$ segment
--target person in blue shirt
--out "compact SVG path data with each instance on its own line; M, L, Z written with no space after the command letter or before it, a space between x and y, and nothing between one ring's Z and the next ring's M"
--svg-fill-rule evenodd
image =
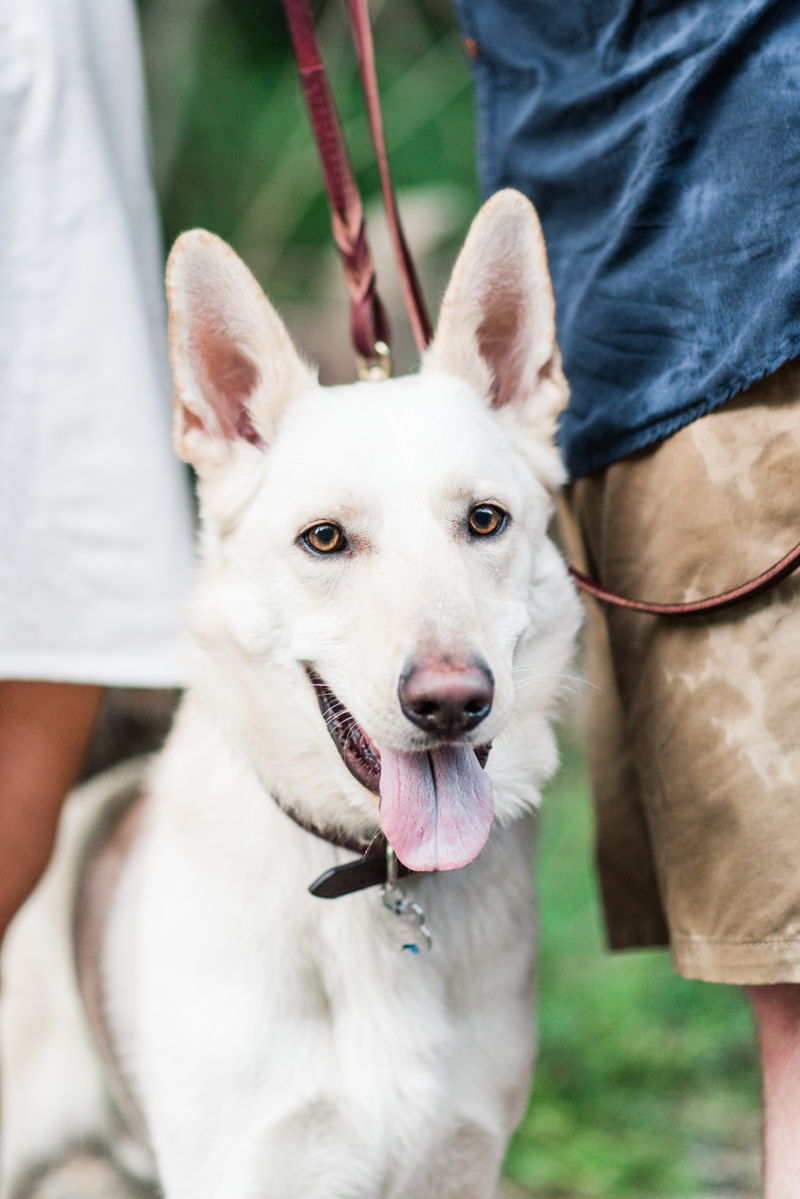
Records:
M800 536L800 2L782 0L455 0L474 74L482 190L516 187L531 198L542 221L556 294L558 333L572 395L559 432L570 481L562 506L563 533L575 563L613 590L638 599L675 603L715 594L755 576L785 554ZM677 621L589 604L590 736L590 756L597 817L597 858L610 944L616 949L669 944L676 968L687 977L746 986L759 1023L765 1090L766 1192L768 1199L800 1197L800 583L795 576L744 608Z

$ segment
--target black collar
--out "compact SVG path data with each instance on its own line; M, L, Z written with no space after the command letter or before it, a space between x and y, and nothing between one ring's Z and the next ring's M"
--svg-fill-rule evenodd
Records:
M304 819L274 796L276 802L283 812L307 832L335 846L343 848L359 856L359 860L331 868L318 877L308 888L311 894L319 898L332 899L380 884L386 884L388 877L387 858L388 842L383 834L379 833L366 845L350 836L343 830L324 830ZM397 861L397 877L407 877L413 872Z

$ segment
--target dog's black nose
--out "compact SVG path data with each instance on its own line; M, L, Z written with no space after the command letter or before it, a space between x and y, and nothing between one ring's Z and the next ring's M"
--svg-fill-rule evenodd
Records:
M443 737L456 737L476 727L490 712L493 700L494 682L490 669L483 663L456 664L440 659L413 665L402 677L398 689L401 707L407 718L424 731Z

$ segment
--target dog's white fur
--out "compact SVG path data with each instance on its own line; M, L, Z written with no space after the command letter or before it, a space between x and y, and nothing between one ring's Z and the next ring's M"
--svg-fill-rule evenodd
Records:
M9 1199L30 1171L82 1142L109 1147L130 1168L155 1171L168 1199L482 1199L492 1194L506 1141L524 1107L532 1069L531 986L535 928L530 892L530 811L557 760L549 718L580 618L576 597L546 528L561 470L552 434L567 395L555 339L553 302L539 222L526 199L510 191L493 197L475 220L445 298L437 334L418 376L321 390L251 275L224 243L204 232L185 234L172 253L169 273L178 452L198 469L203 520L200 577L189 617L194 649L193 679L166 748L150 772L148 813L115 895L103 949L108 1019L127 1081L145 1117L150 1145L133 1147L119 1131L77 995L70 946L70 904L81 847L104 804L133 768L87 785L68 804L57 854L42 884L11 927L3 959L2 1035L3 1197ZM378 829L378 800L348 773L324 725L304 666L311 663L375 742L403 752L425 748L426 736L403 716L396 691L403 664L419 652L483 657L496 677L492 714L463 741L494 744L487 767L494 784L496 820L488 845L470 866L409 881L406 888L424 906L435 944L428 954L400 953L396 917L382 907L379 888L325 902L306 892L317 874L353 856L308 834L285 815L272 795L318 824L370 835ZM353 552L315 558L297 541L304 528L326 519L341 523ZM465 525L470 506L490 499L512 515L502 536L469 539Z

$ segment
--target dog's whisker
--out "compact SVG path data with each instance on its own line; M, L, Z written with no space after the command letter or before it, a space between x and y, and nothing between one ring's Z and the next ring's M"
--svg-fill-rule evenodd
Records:
M580 696L582 692L580 689L572 687L566 682L558 683L556 690L563 693L565 691L576 696ZM532 680L519 684L516 688L516 692L518 693L534 685L537 680Z
M594 689L602 691L604 689L589 680L575 676L552 674L554 675L535 675L517 682L515 679L515 691L520 691L538 681L549 679L572 681L579 683L581 687L590 687ZM580 694L580 691L576 690L574 694Z
M382 839L384 835L381 830L375 833L375 834L368 844L364 852L364 856L366 857L375 844Z
M565 673L549 672L537 672L527 677L539 679L565 679L576 682L585 683L589 681L580 676L573 676ZM512 671L513 675L519 672L524 668L514 668Z

